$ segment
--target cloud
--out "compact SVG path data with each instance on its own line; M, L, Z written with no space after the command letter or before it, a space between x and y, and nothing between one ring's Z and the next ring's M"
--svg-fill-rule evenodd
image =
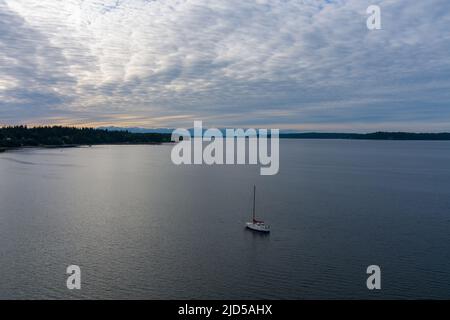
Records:
M418 1L414 3L404 0L361 1L277 0L240 1L234 0L168 0L162 1L0 0L0 123L51 123L62 119L69 124L102 124L156 126L191 126L193 119L200 119L213 126L279 126L285 128L317 128L325 130L360 130L408 128L412 130L450 130L450 57L450 34L447 29L450 21L450 2L443 0ZM366 28L366 8L373 2L381 6L382 30L370 31Z

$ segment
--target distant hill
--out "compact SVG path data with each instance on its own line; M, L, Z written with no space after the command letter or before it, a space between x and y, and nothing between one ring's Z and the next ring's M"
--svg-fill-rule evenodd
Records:
M114 131L127 131L133 133L156 133L171 134L174 129L170 128L152 128L146 129L148 128L132 127L122 127L109 126L105 127L98 127L97 129L103 130Z
M363 133L330 133L308 132L304 133L296 132L293 130L280 130L280 138L285 139L348 139L371 140L450 140L450 132L436 133L420 133L398 132L385 132ZM174 129L170 128L158 128L150 129L135 127L128 128L116 127L101 127L98 129L103 129L115 131L124 131L146 133L162 133L171 134ZM224 135L226 129L222 128L218 128ZM189 127L188 131L193 135L193 129ZM203 128L203 133L206 129L208 128Z

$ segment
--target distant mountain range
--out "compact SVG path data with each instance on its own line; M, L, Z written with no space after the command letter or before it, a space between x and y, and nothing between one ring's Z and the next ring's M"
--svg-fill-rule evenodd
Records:
M174 129L175 131L175 128L152 128L130 127L126 127L106 126L96 128L98 129L112 131L127 131L133 133L167 133L171 134ZM280 130L280 133L285 134L298 133L298 131L294 130ZM226 128L219 128L219 130L223 133L225 133ZM192 133L194 129L192 128L188 128L187 130ZM203 132L207 130L209 128L203 128Z
M147 129L149 128L131 127L123 127L107 126L105 127L98 127L97 129L112 131L127 131L133 133L160 133L171 134L174 129L170 128L153 128Z
M280 138L287 139L347 139L370 140L450 140L450 132L432 133L422 133L400 132L385 132L363 133L331 133L309 132L297 132L294 130L280 130ZM171 134L174 129L172 128L151 128L129 127L130 128L109 126L110 127L99 127L98 129L113 131L127 131L133 133L148 133ZM226 129L220 128L219 130L224 134ZM187 130L193 134L193 129L191 128ZM202 130L205 131L207 127Z

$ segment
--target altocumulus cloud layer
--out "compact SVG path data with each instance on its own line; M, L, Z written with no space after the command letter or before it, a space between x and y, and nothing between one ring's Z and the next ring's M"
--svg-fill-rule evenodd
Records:
M335 131L401 130L437 131L450 129L450 2L446 0L413 1L401 0L248 0L131 0L125 1L93 0L0 0L0 124L30 123L35 124L113 125L157 127L191 126L194 118L215 126L256 126ZM382 30L370 31L366 28L366 8L371 4L378 4L382 11Z

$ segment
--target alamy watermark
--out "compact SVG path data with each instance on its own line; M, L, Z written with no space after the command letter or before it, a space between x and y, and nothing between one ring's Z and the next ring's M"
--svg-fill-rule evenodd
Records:
M375 290L373 289L380 290L381 288L381 268L377 265L371 265L367 267L366 273L371 276L367 277L366 285L369 290Z
M195 121L193 130L182 129L178 128L172 132L172 141L179 141L172 149L171 156L172 162L177 165L205 164L210 165L216 164L221 165L225 164L230 165L258 164L261 166L260 171L260 175L274 175L278 173L279 169L279 129L226 129L222 131L216 128L211 128L203 131L202 121Z
M370 15L367 19L366 21L366 25L369 30L380 30L381 28L381 8L377 5L371 5L366 9L366 13Z
M66 272L69 276L66 281L66 285L69 290L77 289L81 289L81 268L77 265L71 265L67 267Z
M367 289L372 290L381 290L381 270L380 266L376 265L369 265L366 270L366 274L369 275L366 282ZM67 289L71 290L76 289L81 290L81 268L77 265L71 265L67 267L66 272L69 275L66 282Z

